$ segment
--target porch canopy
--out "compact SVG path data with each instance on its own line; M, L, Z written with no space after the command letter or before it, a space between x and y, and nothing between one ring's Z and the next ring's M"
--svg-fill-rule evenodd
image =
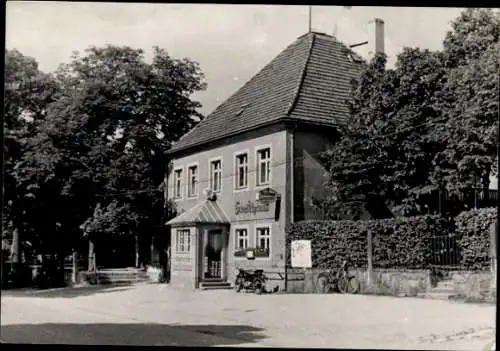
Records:
M229 225L230 221L228 217L223 210L216 201L208 200L204 200L190 209L176 217L170 220L166 223L167 225L176 226L204 224L218 224Z

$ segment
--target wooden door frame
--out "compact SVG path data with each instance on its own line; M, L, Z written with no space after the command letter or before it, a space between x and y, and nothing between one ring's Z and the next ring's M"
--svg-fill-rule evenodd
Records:
M227 256L229 241L229 225L220 225L208 224L200 227L200 246L199 257L200 263L198 267L199 271L198 277L200 282L206 281L217 280L227 280ZM219 230L220 230L223 240L223 244L220 255L221 255L221 277L212 279L204 277L204 264L205 254L208 243L208 238L209 232Z

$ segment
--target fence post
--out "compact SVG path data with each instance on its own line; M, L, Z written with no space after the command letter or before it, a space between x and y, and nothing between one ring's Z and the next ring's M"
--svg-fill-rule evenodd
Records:
M498 218L490 226L490 263L492 275L491 284L491 288L492 296L496 296L497 274L497 251L498 229Z
M372 253L373 251L372 234L371 230L367 230L367 259L368 263L367 280L367 286L371 286L373 282L372 273L373 275L373 260Z

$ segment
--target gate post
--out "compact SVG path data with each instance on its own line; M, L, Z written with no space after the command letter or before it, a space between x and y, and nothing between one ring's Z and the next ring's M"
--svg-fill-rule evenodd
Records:
M367 276L367 284L370 288L373 282L373 255L372 257L373 249L372 234L371 230L367 230L367 259L368 263Z
M497 251L498 229L498 219L494 219L496 220L491 224L490 229L490 255L491 259L490 261L492 277L491 284L491 292L493 297L496 297L497 275Z

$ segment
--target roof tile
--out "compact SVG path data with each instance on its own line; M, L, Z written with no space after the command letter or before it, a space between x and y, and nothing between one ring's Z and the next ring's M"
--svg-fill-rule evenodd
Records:
M329 124L335 127L345 123L348 117L348 110L346 101L349 97L351 80L358 77L364 64L350 59L349 55L352 51L333 37L325 34L311 32L298 38L237 91L190 131L183 136L172 148L170 152L188 148L252 129L264 124L286 118L290 118L310 122Z

